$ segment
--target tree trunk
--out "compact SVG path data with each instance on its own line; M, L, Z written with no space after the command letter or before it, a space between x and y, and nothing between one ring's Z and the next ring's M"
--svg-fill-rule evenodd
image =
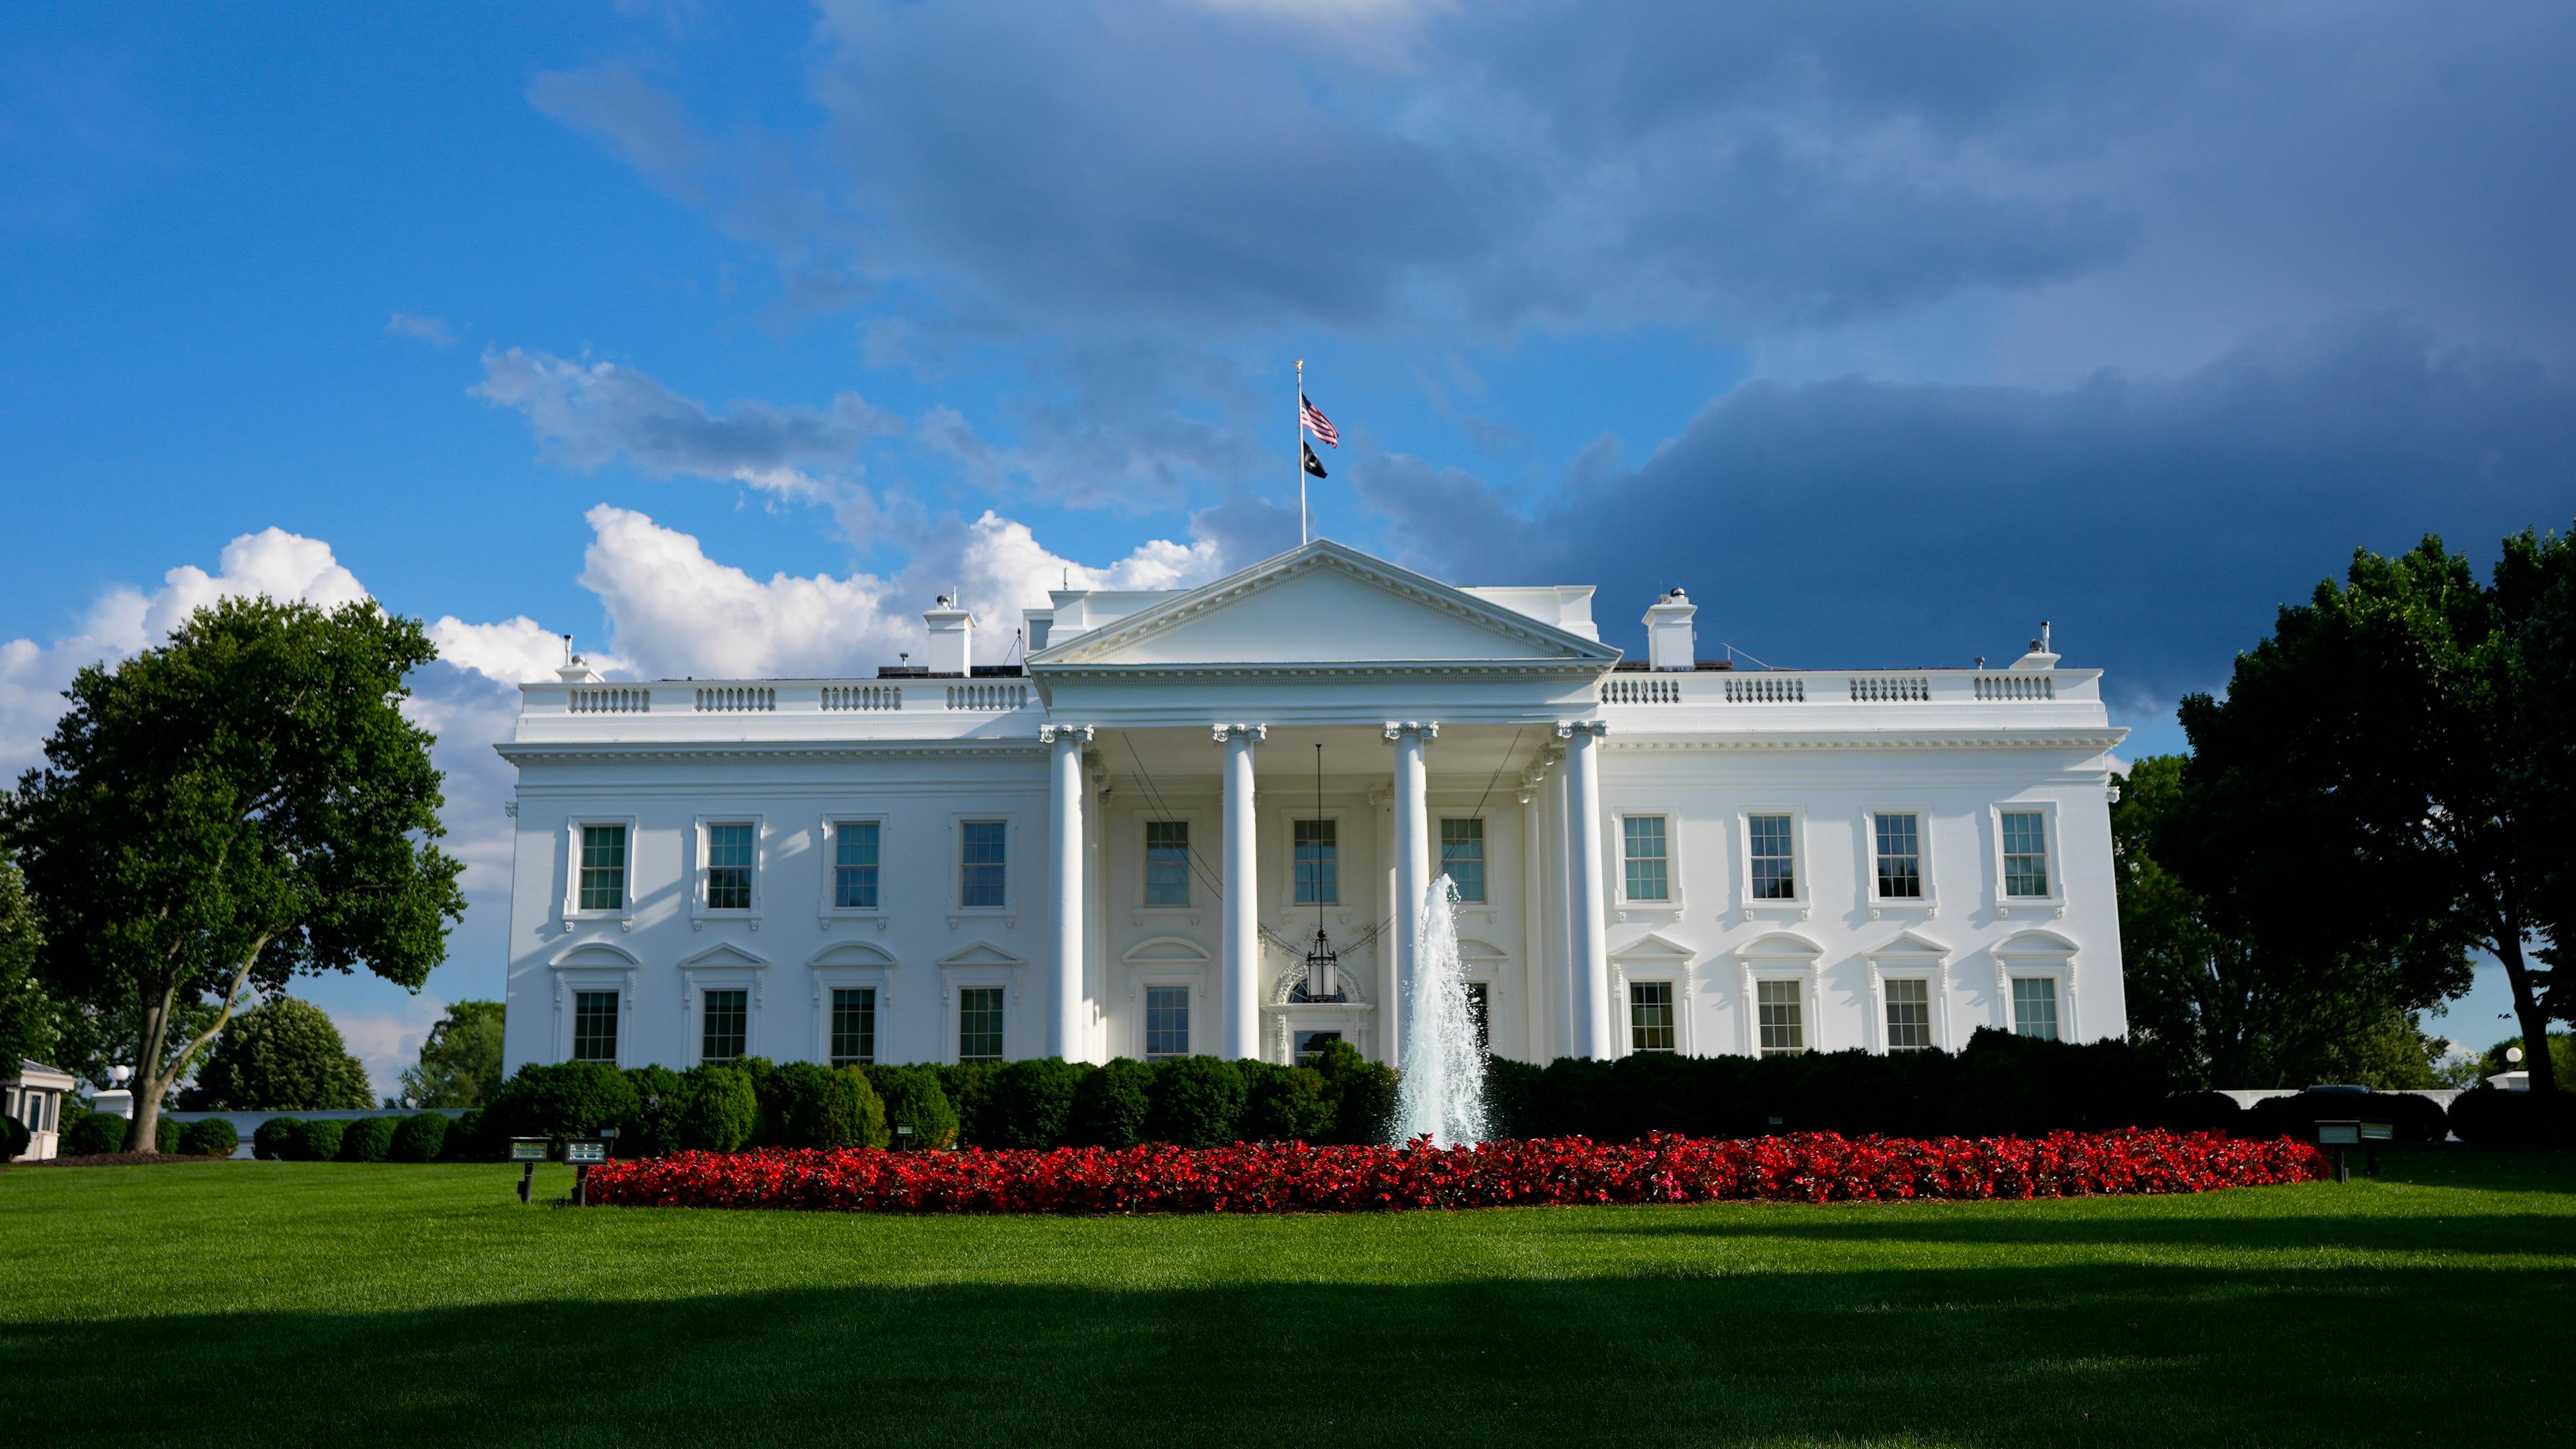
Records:
M2558 1125L2558 1092L2548 1038L2549 1017L2538 1004L2519 936L2518 923L2508 917L2506 930L2498 933L2497 954L2505 968L2523 1041L2524 1065L2534 1099L2534 1123L2541 1140L2555 1142Z
M128 1152L157 1152L157 1132L161 1101L166 1088L166 1074L161 1065L169 1020L176 1003L176 979L164 984L158 1003L145 1005L130 1085L134 1115L130 1123L125 1147Z

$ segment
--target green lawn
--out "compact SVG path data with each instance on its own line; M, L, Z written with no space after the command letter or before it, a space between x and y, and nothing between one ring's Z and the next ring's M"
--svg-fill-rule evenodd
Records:
M2385 1179L2165 1198L2016 1204L1550 1209L1386 1216L1145 1219L933 1219L518 1206L510 1167L223 1164L0 1171L0 1427L19 1445L520 1440L555 1444L1233 1442L1297 1445L1645 1440L1730 1443L2525 1443L2549 1421L2576 1367L2576 1159L2457 1148L2399 1151Z

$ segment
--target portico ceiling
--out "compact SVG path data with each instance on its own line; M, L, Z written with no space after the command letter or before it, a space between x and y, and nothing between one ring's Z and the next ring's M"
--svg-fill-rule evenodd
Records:
M1326 790L1335 794L1388 788L1395 752L1378 726L1270 726L1266 740L1254 752L1256 781L1263 792L1313 789L1317 744L1322 744ZM1218 792L1224 756L1206 724L1195 727L1099 728L1092 739L1098 768L1113 777L1148 776L1163 791ZM1556 739L1547 725L1444 725L1425 755L1434 790L1481 789L1501 771L1493 789L1500 800Z

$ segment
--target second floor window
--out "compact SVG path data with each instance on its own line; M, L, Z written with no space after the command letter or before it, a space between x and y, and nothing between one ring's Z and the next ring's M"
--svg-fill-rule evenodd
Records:
M1296 904L1338 904L1336 821L1328 820L1295 820L1292 825L1293 839L1294 897Z
M2000 817L2003 848L2004 890L2008 897L2044 897L2050 894L2046 842L2045 816L2041 811L2006 811Z
M871 1064L875 1061L875 992L873 988L839 988L832 992L830 1063L834 1067Z
M1753 898L1759 900L1793 900L1797 897L1793 837L1793 818L1788 815L1753 815L1748 818L1748 853Z
M1921 848L1919 818L1912 813L1879 813L1874 818L1877 853L1876 874L1877 896L1889 900L1909 900L1922 898Z
M878 909L880 862L881 828L877 821L843 822L836 830L833 901L835 909L854 910Z
M1001 908L1007 905L1006 821L964 821L961 826L961 858L960 903L962 908Z
M1892 979L1885 982L1887 1025L1887 1046L1890 1051L1925 1049L1931 1046L1929 982L1918 979Z
M1189 988L1181 985L1147 987L1145 993L1145 1055L1149 1061L1187 1056L1189 1051Z
M990 1062L1002 1060L1003 1051L1004 987L974 987L961 989L959 993L959 1061L964 1062Z
M701 1061L713 1064L729 1063L745 1055L747 1048L748 991L744 989L706 990L704 997Z
M1441 820L1441 870L1450 876L1462 901L1482 903L1487 901L1484 821L1480 818Z
M1629 816L1622 820L1625 898L1632 901L1662 901L1670 899L1666 821L1663 816Z
M1145 822L1146 873L1145 904L1149 906L1187 907L1190 903L1189 823L1185 820Z
M623 909L625 898L627 831L624 825L591 825L582 827L578 890L578 909L586 911L614 911Z
M1672 982L1637 982L1631 984L1629 990L1631 1012L1632 1050L1636 1052L1672 1052L1677 1050Z
M753 827L746 823L708 825L707 830L708 851L707 906L710 910L751 910L754 861Z

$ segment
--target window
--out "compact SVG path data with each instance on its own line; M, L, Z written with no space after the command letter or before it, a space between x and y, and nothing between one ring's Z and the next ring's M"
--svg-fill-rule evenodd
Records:
M713 824L706 827L707 859L706 905L709 910L751 910L754 861L753 826L744 823Z
M1748 818L1748 859L1750 867L1752 897L1757 900L1793 900L1798 897L1794 865L1793 818L1788 815L1753 815Z
M963 909L1002 908L1007 905L1006 821L983 820L961 822L961 871L960 904Z
M1490 1049L1490 994L1488 984L1483 982L1468 982L1463 984L1467 1007L1473 1025L1475 1042L1479 1053L1488 1053Z
M875 1060L875 1017L876 993L873 988L850 988L832 990L829 1062L833 1067L873 1064Z
M613 1063L617 1060L618 993L613 991L579 991L574 994L573 1061Z
M1919 817L1911 813L1879 813L1874 816L1876 851L1876 893L1881 900L1919 900L1923 895Z
M1292 823L1295 904L1338 904L1336 821L1328 820L1297 820Z
M1450 876L1462 901L1482 903L1487 901L1485 840L1485 822L1480 818L1441 820L1441 870Z
M1003 1050L1004 987L969 987L959 991L959 1061L964 1062L1001 1061Z
M2056 981L2047 977L2017 977L2012 980L2014 1028L2017 1035L2052 1041L2059 1038Z
M624 825L591 825L582 827L580 871L578 889L578 909L586 911L618 911L624 909L625 899L627 830Z
M1186 907L1191 903L1189 822L1183 820L1145 822L1145 905L1151 906Z
M1669 859L1665 817L1660 816L1630 816L1623 819L1624 880L1625 898L1634 901L1662 901L1670 899L1668 865Z
M1757 981L1758 1044L1761 1054L1804 1051L1801 991L1801 983L1794 980Z
M733 1061L747 1054L748 991L744 989L710 989L704 993L701 1062L719 1064Z
M1891 979L1884 983L1887 1019L1887 1048L1891 1051L1926 1049L1932 1045L1929 982L1918 979Z
M1187 1056L1189 1051L1189 989L1186 985L1148 986L1145 990L1145 1056L1149 1060Z
M2044 813L2033 811L2005 811L2000 817L2004 859L2004 891L2008 897L2045 897L2049 895L2045 818Z
M1337 1030L1298 1031L1295 1035L1295 1049L1296 1065L1318 1065L1328 1046L1342 1040L1342 1034Z
M879 905L881 826L875 821L842 822L836 829L833 900L835 910L876 910Z
M1634 982L1629 987L1632 1047L1635 1052L1672 1052L1677 1049L1672 982Z

